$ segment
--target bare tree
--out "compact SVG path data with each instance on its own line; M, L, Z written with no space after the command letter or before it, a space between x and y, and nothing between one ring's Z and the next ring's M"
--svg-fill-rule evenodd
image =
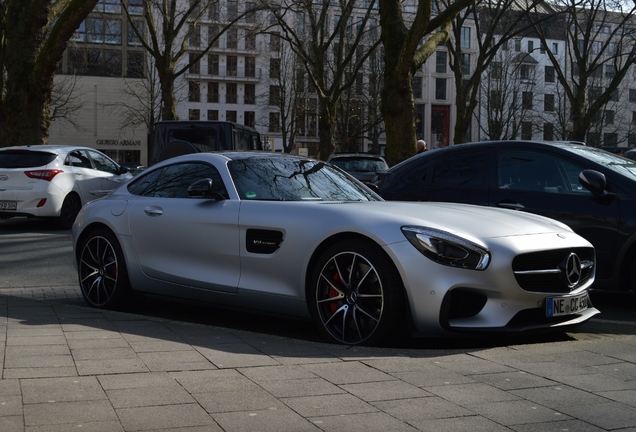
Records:
M374 2L368 2L363 5L357 0L340 0L336 3L328 1L318 2L311 0L280 0L266 5L277 25L266 32L273 38L280 37L287 42L303 64L318 94L319 102L319 158L324 159L331 155L336 147L336 122L340 100L344 92L355 84L358 72L364 67L365 61L378 44L379 40L368 46L362 44L368 32L377 31L377 24L371 20L375 13ZM337 8L337 19L330 23L330 10Z
M52 122L56 120L68 123L77 130L83 129L82 125L76 121L76 116L85 107L86 102L83 98L84 92L75 75L57 75L51 92L50 111L49 120Z
M634 41L636 34L635 20L636 16L636 3L628 4L619 0L560 0L555 3L566 13L565 27L569 51L565 69L560 63L550 48L546 45L548 55L554 66L557 78L567 98L572 127L570 139L584 142L594 123L630 69L636 62L636 45ZM538 22L535 27L541 39L545 42L548 28ZM603 86L594 86L594 78L600 75L604 78ZM537 22L535 13L530 13L530 18Z
M450 36L451 22L459 12L471 4L473 0L457 0L451 3L443 10L437 10L433 16L433 0L420 0L403 4L402 0L379 0L380 23L382 28L381 36L385 57L384 80L381 109L386 129L386 152L387 162L391 165L410 157L416 153L415 109L412 82L414 73L432 54L438 46L445 43ZM405 18L404 7L411 5L411 12Z
M51 112L50 108L54 74L61 60L68 41L80 24L94 8L98 0L58 0L54 2L50 0L1 0L0 5L0 146L45 143L48 139Z
M534 9L536 20L557 19L554 11L548 7L544 0L503 0L494 2L489 0L475 0L469 7L455 18L452 23L452 36L446 43L449 54L449 63L455 77L456 101L457 112L453 138L456 144L466 142L470 126L475 114L475 110L479 104L480 85L483 73L501 50L513 38L527 33L534 28L527 18L525 9ZM448 7L448 0L436 0L440 6ZM477 43L476 49L470 45ZM474 38L471 32L475 31Z
M256 12L256 8L246 8L241 12L233 7L238 7L239 2L232 2L224 12L220 8L220 3L216 0L143 0L144 8L142 27L124 4L124 9L131 27L142 45L153 59L161 91L162 120L178 120L176 106L175 81L206 55L213 47L222 35L236 23L245 17ZM203 35L201 22L204 17L209 17L216 24L204 27L207 32L207 39Z
M532 76L522 76L521 67L526 66L523 62L524 58L509 50L501 50L490 62L489 66L482 76L481 89L481 110L484 118L479 123L483 138L487 140L504 140L517 138L521 132L521 125L531 111L534 104L533 84L537 69L531 71Z

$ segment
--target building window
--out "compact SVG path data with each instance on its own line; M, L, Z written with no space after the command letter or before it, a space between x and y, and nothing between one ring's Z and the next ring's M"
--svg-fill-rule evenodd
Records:
M218 121L219 119L219 114L218 110L208 110L207 112L207 116L208 120L213 120Z
M279 35L276 32L270 35L270 41L269 45L270 51L279 52L281 47L281 40Z
M636 111L632 111L632 124L636 124Z
M614 124L615 115L615 111L613 110L604 110L603 113L603 121L605 125Z
M255 127L255 112L251 111L247 111L245 112L244 113L244 124L249 127Z
M245 57L245 77L255 77L256 75L256 61L255 57Z
M618 134L616 133L605 133L604 136L604 145L607 146L617 146L618 142Z
M613 78L616 74L616 66L614 65L605 65L605 77L608 78Z
M533 105L533 93L531 92L523 92L522 95L522 108L525 109L532 109Z
M531 140L532 138L532 123L530 122L522 122L521 127L521 139L527 140Z
M470 64L471 59L470 58L470 54L464 53L462 53L462 61L461 66L462 74L465 75L470 75L471 71Z
M519 39L515 39L514 42L515 46L515 50L516 52L520 52L521 50L521 40Z
M528 52L529 53L533 52L534 48L534 41L530 40L527 42Z
M219 56L214 54L210 54L212 55L208 55L208 74L211 75L218 76L219 74Z
M227 112L226 110L226 121L237 123L237 111L232 110L228 110Z
M619 92L617 88L610 93L610 98L609 100L614 102L618 102L619 100Z
M235 83L228 83L226 86L226 103L230 104L234 104L238 103L237 84Z
M544 111L549 112L553 112L554 110L554 95L552 94L545 94L544 97Z
M127 76L133 78L140 78L144 77L144 64L145 56L143 52L132 51L128 50L127 53Z
M245 49L248 50L256 50L256 34L255 32L251 30L247 30L245 36Z
M519 74L521 80L532 80L533 78L534 67L533 65L525 64L521 64L520 68L519 69Z
M128 0L128 13L131 15L137 15L139 16L143 14L144 9L143 4L143 0ZM117 0L117 4L121 2L121 0Z
M552 43L552 52L554 55L558 55L559 49L559 44L557 43Z
M446 100L447 98L447 80L443 78L436 78L435 83L435 98L438 100Z
M629 89L629 101L632 102L636 102L636 89Z
M256 104L256 88L255 84L245 84L244 89L244 104L252 105Z
M188 83L189 87L188 100L191 102L200 102L200 84L197 82L193 81L189 81Z
M471 47L471 28L469 27L462 27L461 30L461 45L460 45L462 49L470 49Z
M281 87L272 85L272 86L268 87L270 88L269 95L269 105L276 106L280 105L280 88Z
M444 51L436 51L436 73L446 73L447 69L447 53Z
M256 21L255 3L251 2L247 2L245 5L245 10L246 14L245 17L245 22L250 23L255 23Z
M277 112L273 113L269 113L269 120L268 131L271 132L280 132L280 114Z
M208 27L208 44L209 44L214 48L219 48L219 44L220 32L219 26L214 25Z
M121 14L121 0L99 0L97 4L94 9L95 12L106 13L117 14Z
M548 123L544 123L543 130L543 139L547 141L553 141L554 139L554 127L552 124Z
M236 1L227 1L227 15L228 21L235 20L238 16L238 2Z
M86 42L90 43L94 43L114 45L121 45L122 41L121 21L116 19L88 18L86 21Z
M238 29L234 28L230 28L226 30L226 47L229 49L237 49L238 47Z
M200 120L200 110L198 109L189 109L189 120Z
M219 21L220 17L220 3L218 2L214 2L210 4L208 11L208 16L210 20L215 21Z
M237 76L238 64L238 60L237 56L227 56L226 60L227 62L227 75L225 76Z
M555 70L554 66L545 66L545 82L548 83L554 83L555 81Z
M632 133L631 133L629 134L628 135L628 147L635 147L636 145L636 134Z
M98 76L122 76L122 54L121 50L107 50L79 48L74 49L72 47L69 53L69 65L70 73L76 74Z
M208 91L207 96L207 102L210 103L218 103L219 101L219 84L215 82L210 82L207 87Z
M423 84L422 77L420 76L414 76L413 79L413 85L412 83L413 91L413 95L414 99L421 99L423 95Z
M200 26L190 26L189 32L190 31L188 42L190 47L199 47L201 43L201 30Z
M136 21L132 24L128 22L128 27L127 46L142 46L141 41L133 29L133 24L140 34L144 34L144 23L141 21Z
M189 69L189 73L194 74L200 74L200 59L195 61L195 59L197 56L197 54L190 53L189 56L189 61L190 65Z
M280 79L280 68L281 62L280 64L280 59L275 58L271 58L273 59L270 59L269 74L269 78L274 79Z

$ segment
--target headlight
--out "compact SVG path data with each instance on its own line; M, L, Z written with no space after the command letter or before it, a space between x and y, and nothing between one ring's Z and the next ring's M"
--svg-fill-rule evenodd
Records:
M414 246L424 255L428 258L438 263L449 266L454 267L477 270L484 270L488 267L490 259L490 254L486 248L477 244L474 242L447 232L435 229L419 227L406 226L401 228L403 233L410 243Z

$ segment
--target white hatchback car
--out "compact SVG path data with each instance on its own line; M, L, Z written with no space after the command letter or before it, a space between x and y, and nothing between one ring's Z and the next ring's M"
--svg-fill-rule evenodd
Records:
M122 167L104 154L92 148L76 146L36 145L0 148L0 218L8 218L17 216L36 217L56 217L61 228L70 229L77 214L83 205L110 192L118 186L132 178L127 168Z

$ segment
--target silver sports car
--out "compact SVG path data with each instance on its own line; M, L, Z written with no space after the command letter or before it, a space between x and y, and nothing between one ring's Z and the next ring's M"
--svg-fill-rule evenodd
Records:
M595 274L595 253L591 245L560 222L534 215L508 210L459 204L386 202L349 175L321 161L281 154L228 152L224 153L199 153L170 159L150 168L104 198L84 205L72 229L76 267L83 296L90 306L112 309L134 300L133 291L206 302L313 319L328 340L344 344L380 344L389 337L406 334L422 335L562 328L584 322L599 312L591 304L587 293Z

